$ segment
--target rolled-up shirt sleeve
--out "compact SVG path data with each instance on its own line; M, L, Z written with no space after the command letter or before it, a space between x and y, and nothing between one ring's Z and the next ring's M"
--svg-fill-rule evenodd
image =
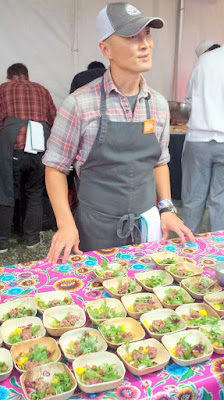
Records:
M47 143L47 149L43 157L42 162L47 166L54 168L63 173L67 173L74 160L76 159L80 138L80 115L76 101L75 97L73 95L69 95L65 100L62 106L58 111L51 132L50 136Z
M167 164L170 160L169 146L170 134L170 118L169 107L167 102L164 98L164 100L162 108L161 116L159 119L156 134L156 136L161 148L161 155L156 165L156 167L158 167Z

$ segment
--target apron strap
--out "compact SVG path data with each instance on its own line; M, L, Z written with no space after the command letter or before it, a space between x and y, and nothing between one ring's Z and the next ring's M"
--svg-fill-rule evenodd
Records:
M101 84L101 101L100 105L101 119L101 131L99 141L99 143L103 144L104 140L107 130L107 126L108 118L106 114L106 93L104 87L104 76L103 76ZM145 102L147 119L151 119L151 117L148 100L149 99L149 95L145 98Z
M117 233L118 237L122 239L131 236L132 240L132 242L136 241L136 239L134 236L134 229L135 231L139 237L140 241L141 239L141 233L139 228L136 222L141 217L134 217L136 216L132 213L122 216L119 220L117 226Z

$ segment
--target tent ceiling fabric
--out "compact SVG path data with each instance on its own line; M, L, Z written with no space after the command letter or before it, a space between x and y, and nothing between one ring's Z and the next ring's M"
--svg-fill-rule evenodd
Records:
M22 62L26 64L30 73L30 79L44 85L51 93L58 108L61 104L64 98L68 95L71 81L75 74L85 69L88 63L94 60L98 60L108 64L101 54L96 41L95 28L95 19L98 12L109 1L99 0L0 0L0 7L1 22L0 26L1 48L0 83L5 81L7 67L16 62ZM145 15L162 17L165 21L165 27L160 30L151 30L154 39L153 64L152 70L144 74L150 86L159 91L168 99L173 99L175 70L179 0L136 0L130 2L141 9ZM194 49L200 40L211 38L218 42L223 43L224 0L186 0L185 4L180 71L181 82L180 89L180 99L184 99L186 84L196 60Z

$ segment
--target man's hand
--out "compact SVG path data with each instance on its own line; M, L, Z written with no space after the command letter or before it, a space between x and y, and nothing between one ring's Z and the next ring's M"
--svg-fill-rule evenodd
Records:
M163 234L162 240L167 240L169 235L169 231L173 231L177 233L181 240L182 245L185 245L186 241L184 235L186 235L190 241L192 243L196 242L193 234L190 229L186 227L181 219L177 217L174 213L170 212L166 212L162 214L161 215L161 227Z
M70 226L64 226L60 227L53 237L52 240L51 246L48 254L47 257L50 263L57 263L58 259L60 255L64 248L64 255L63 253L62 263L66 263L71 252L72 247L75 254L82 254L83 252L79 250L79 234L74 221L74 224L71 223Z

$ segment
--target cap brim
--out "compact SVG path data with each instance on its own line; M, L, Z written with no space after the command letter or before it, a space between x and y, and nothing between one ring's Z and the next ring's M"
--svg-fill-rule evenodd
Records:
M121 28L116 30L115 31L114 33L119 36L126 37L130 37L139 33L144 27L149 26L156 29L160 29L164 26L164 21L160 18L154 17L156 18L140 17L139 18L135 18L135 20L131 21Z

